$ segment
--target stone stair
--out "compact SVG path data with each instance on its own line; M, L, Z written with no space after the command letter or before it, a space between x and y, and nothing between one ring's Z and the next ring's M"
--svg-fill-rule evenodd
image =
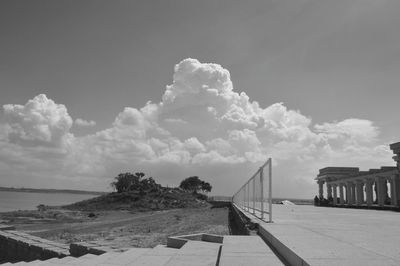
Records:
M185 240L179 248L170 247L163 245L159 245L153 248L132 248L122 252L112 251L98 255L92 254L88 254L78 257L69 256L61 258L54 258L46 260L37 260L29 262L6 263L1 265L16 265L43 266L56 265L65 266L69 265L90 266L114 266L131 265L174 266L199 265L266 265L284 265L259 236L222 236L205 235L199 234L201 237L189 236L181 236L173 238L172 245L177 245L176 238L180 241ZM209 242L214 240L218 242Z

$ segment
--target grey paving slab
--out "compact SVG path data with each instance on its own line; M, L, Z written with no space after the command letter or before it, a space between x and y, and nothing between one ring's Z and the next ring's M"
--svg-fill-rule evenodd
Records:
M181 255L195 255L202 256L200 255L209 256L216 256L218 255L221 244L199 241L188 241L184 246L179 249L178 254Z
M284 265L282 262L273 257L269 256L247 256L243 257L239 256L224 256L220 261L219 265L222 266L248 266L252 265L256 266L260 265L276 266L280 266Z
M165 265L171 266L190 265L216 265L217 260L219 251L221 244L213 243L209 242L195 241L188 241L184 246L180 248L176 255L171 258Z
M346 266L379 266L383 265L388 266L398 266L397 262L391 261L393 260L379 259L361 259L357 258L359 259L310 259L307 261L310 265L317 266L335 265Z
M280 260L259 236L224 236L223 245L221 250L220 263L219 265L233 266L250 265L284 265Z
M154 247L149 254L157 256L168 256L176 254L179 252L179 249L171 248L161 245Z
M296 205L289 206L281 205L273 205L273 223L263 223L259 224L278 241L288 248L310 265L400 265L400 213L388 211L354 209L330 208Z
M204 256L192 255L179 255L171 258L165 265L168 266L215 266L216 264L217 257Z
M136 259L132 265L139 265L143 266L145 265L154 266L160 266L168 264L166 263L176 254L166 255L156 255L147 254L140 256L137 260Z
M274 255L273 251L269 248L265 242L258 236L225 236L223 241L222 252L225 253L253 253L270 254Z

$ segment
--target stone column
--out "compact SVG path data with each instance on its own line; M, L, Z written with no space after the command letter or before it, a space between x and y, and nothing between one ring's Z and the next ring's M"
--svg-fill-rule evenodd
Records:
M398 206L398 202L397 185L397 176L393 176L389 181L390 181L391 193L391 205L396 206Z
M373 182L371 180L367 179L365 180L366 192L366 200L367 206L372 206L373 202L373 191L372 186Z
M357 196L356 203L359 207L360 206L362 205L364 200L363 197L363 184L361 180L357 180L356 183L356 188Z
M356 191L355 184L353 183L351 183L351 203L354 204L356 203Z
M384 204L384 197L383 193L384 189L383 190L384 181L383 179L376 177L375 180L377 187L377 201L379 206L383 206Z
M352 205L352 199L351 201L352 195L351 197L352 184L349 182L347 182L346 185L346 197L347 205Z
M387 183L388 183L386 179L383 179L383 192L382 196L383 194L384 205L386 201L387 202L389 197L388 194L388 190Z
M337 205L337 184L333 184L333 205Z
M396 163L398 171L398 174L393 177L393 183L394 191L393 195L395 195L396 199L396 206L400 205L399 204L398 201L400 198L400 182L399 178L400 172L400 142L398 142L390 145L390 149L392 150L394 155L393 158Z
M332 197L332 185L327 183L327 199L328 199Z
M395 175L393 178L393 182L395 191L396 198L397 202L396 206L399 206L400 204L399 205L400 195L400 180L399 175Z
M324 181L320 180L318 181L319 189L319 198L322 199L323 197L323 187Z
M344 203L344 197L343 184L341 183L340 182L339 187L340 203L340 205L343 205Z

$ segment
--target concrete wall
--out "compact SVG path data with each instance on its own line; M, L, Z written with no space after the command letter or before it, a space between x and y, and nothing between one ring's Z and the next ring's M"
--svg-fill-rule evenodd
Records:
M233 235L252 235L257 234L258 226L256 223L254 223L249 219L238 209L233 205L231 203L229 211L229 220L230 234Z
M13 262L20 261L24 261L43 260L56 257L61 258L69 255L69 246L64 244L54 242L44 239L30 235L25 233L13 230L0 230L0 260Z

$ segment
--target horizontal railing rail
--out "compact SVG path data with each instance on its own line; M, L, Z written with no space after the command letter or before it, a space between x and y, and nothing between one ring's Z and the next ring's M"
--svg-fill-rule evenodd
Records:
M248 181L244 183L240 189L234 194L232 198L232 202L245 211L251 213L257 217L263 220L265 219L265 215L268 215L268 222L272 222L272 161L270 157L257 171ZM264 171L268 166L268 171L265 175Z
M209 196L208 199L210 201L224 201L231 202L232 197L228 196Z

